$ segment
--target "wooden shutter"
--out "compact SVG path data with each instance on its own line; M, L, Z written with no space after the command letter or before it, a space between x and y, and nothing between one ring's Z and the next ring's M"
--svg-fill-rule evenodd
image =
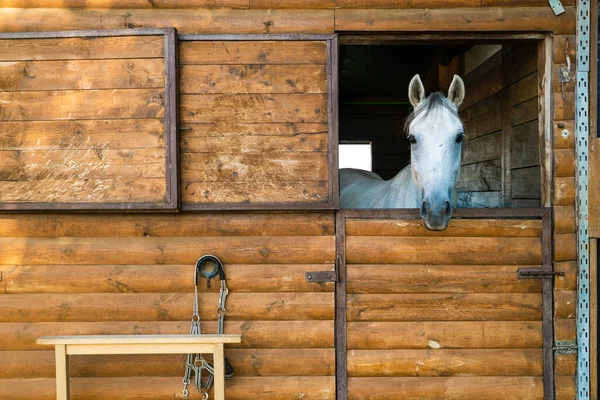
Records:
M173 209L177 207L176 144L176 102L174 82L175 62L175 31L162 29L143 30L2 34L0 41L0 209Z
M180 79L182 209L324 209L336 207L338 194L336 150L337 144L336 108L337 94L333 92L337 82L336 64L337 44L336 36L270 35L266 41L264 35L182 35L179 49Z

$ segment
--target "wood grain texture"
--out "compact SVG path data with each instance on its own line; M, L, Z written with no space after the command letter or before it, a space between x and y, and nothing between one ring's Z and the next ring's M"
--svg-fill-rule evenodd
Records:
M4 351L19 350L41 350L35 339L41 336L57 335L124 334L188 334L190 330L189 314L181 321L122 321L84 322L40 322L0 323L0 349ZM225 328L226 333L242 334L242 343L229 345L228 348L330 348L334 346L333 320L312 320L309 325L304 321L257 321L243 320L239 321L225 320ZM202 322L202 333L217 333L217 321L206 321Z
M37 61L11 62L0 62L0 90L10 92L40 90L75 90L104 89L153 88L164 88L164 59L142 59L112 60L101 60Z
M533 98L537 97L538 91L538 75L537 71L516 82L509 87L510 98L510 102L511 106L517 105Z
M29 0L1 0L0 6L4 7L23 8L34 8L38 7L59 8L87 8L96 9L100 8L117 9L133 9L144 8L148 9L167 8L243 8L248 8L248 0L154 0L151 2L144 0L52 0L35 1Z
M503 400L508 399L520 399L525 398L535 400L543 400L543 383L541 377L434 377L425 379L416 377L352 377L348 381L349 392L348 399L354 400L368 398L372 395L373 388L377 388L378 394L371 398L381 400L390 400L402 398L420 398L425 394L429 397L435 398Z
M284 122L327 122L327 96L319 94L272 94L208 95L188 95L182 94L180 98L180 109L182 123L211 123L223 121L253 123Z
M539 165L525 168L515 169L511 170L511 199L540 199L541 194L540 169Z
M236 377L253 376L325 376L333 374L334 358L334 349L229 349L229 344L224 354L231 363L236 373ZM132 377L136 376L153 377L179 376L185 367L185 356L174 354L170 355L102 355L87 357L70 357L69 372L70 377ZM41 351L8 351L0 353L11 366L0 371L0 379L23 378L54 378L54 350L43 350ZM32 364L36 364L36 368L31 368Z
M539 166L540 164L538 144L539 140L539 133L538 122L536 120L512 128L511 137L511 158L510 165L511 169L528 167Z
M555 304L554 305L554 317L557 319L572 319L576 317L577 297L577 291L571 291L555 290L554 293Z
M103 149L107 147L111 149L129 149L158 148L165 147L164 127L162 121L158 119L124 119L120 120L76 120L54 121L4 121L0 126L0 150L52 150L65 149L74 150Z
M533 280L519 280L516 273L518 266L490 266L432 265L357 265L351 264L347 266L348 293L370 293L374 294L399 293L541 293L541 283Z
M346 235L351 236L404 236L453 237L541 237L541 221L533 220L487 219L483 220L467 219L454 219L445 231L431 231L426 229L421 221L417 220L370 219L366 220L347 219L346 226Z
M577 359L576 355L570 354L564 354L560 355L555 355L555 368L554 370L556 375L563 376L575 376L577 371Z
M142 293L146 292L161 293L190 293L194 289L190 284L194 275L194 267L189 265L50 265L46 266L0 266L3 279L0 283L0 292L9 294L28 293ZM329 270L334 270L333 264L303 264L249 265L227 264L227 279L229 291L240 293L299 292L333 292L333 283L314 284L305 282L305 272ZM221 288L213 285L207 289L203 282L198 288L200 292L218 292Z
M554 261L568 261L577 259L577 247L576 234L554 234Z
M366 264L370 263L389 264L454 264L477 265L481 264L500 265L504 264L517 265L529 264L536 265L541 264L541 244L539 239L535 238L472 238L467 241L460 238L414 237L356 237L348 236L347 241L347 262L351 264ZM433 248L437 249L436 253L428 250Z
M209 41L184 41L179 44L179 57L181 65L192 64L203 64L230 65L251 64L255 65L268 64L325 64L327 60L326 45L325 41L246 41L242 42L232 41Z
M511 121L511 125L514 126L520 125L525 123L538 120L538 114L539 100L537 96L526 101L511 107L510 114Z
M47 214L0 214L0 237L113 237L118 233L119 237L186 237L253 236L332 236L334 232L334 221L331 214L322 213L300 214L269 214L229 213L225 215L219 214L185 214L168 215L164 214L140 215L106 214L69 214L65 215Z
M50 260L55 264L116 264L120 265L137 264L195 264L198 258L199 249L203 249L200 254L218 254L222 262L227 263L251 264L312 263L333 263L335 258L333 253L334 245L334 238L329 236L300 238L295 236L277 237L138 237L125 240L119 237L35 238L0 238L0 244L4 250L0 256L0 264L26 265L45 264Z
M164 89L118 89L114 90L55 91L18 92L14 93L0 92L0 101L3 105L0 111L0 119L7 121L28 121L81 119L85 120L96 119L155 118L162 118L164 114ZM89 107L92 103L95 107Z
M39 322L114 321L180 321L188 318L190 314L189 306L193 303L193 294L169 293L171 294L139 293L93 294L15 294L8 296L0 296L1 309L0 314L0 322L18 322L35 321ZM232 320L322 320L333 319L333 293L230 293L227 300L227 319ZM201 320L216 320L217 316L213 305L218 303L218 293L199 294Z
M384 349L380 350L349 350L348 355L348 377L430 377L467 375L474 376L542 376L542 349L500 349L439 350L397 350Z
M573 319L555 319L554 322L555 340L575 340L577 335L576 332L576 321Z
M221 155L241 155L249 153L261 153L265 154L278 153L312 152L316 153L321 152L326 152L328 138L326 133L320 134L299 134L292 137L286 136L240 136L228 137L224 136L218 137L189 137L185 136L180 142L180 149L182 153L211 153Z
M461 168L459 180L455 186L455 190L459 192L468 191L474 192L479 191L500 191L502 188L502 168L500 159L497 159L474 164L464 165Z
M511 349L542 348L542 334L541 321L479 321L387 322L350 322L347 327L348 337L348 349L495 349Z
M126 377L124 378L75 378L71 380L71 400L101 400L109 398L142 398L152 400L181 397L181 379L176 377ZM331 376L315 377L281 377L240 377L236 380L228 381L226 387L226 399L231 400L242 400L252 396L267 400L276 400L293 398L298 393L302 393L307 397L322 400L335 400L335 378ZM9 395L16 400L29 399L33 396L40 400L55 400L55 380L51 378L39 378L37 379L4 379L0 381L0 397L5 397ZM190 390L191 399L201 399L200 395L196 392Z
M575 206L555 206L553 210L554 212L554 233L576 233Z
M120 9L91 9L39 8L19 9L16 18L14 9L0 9L0 20L4 21L2 32L32 32L45 31L144 28L176 28L178 33L185 34L205 33L210 34L235 33L257 34L298 33L334 33L334 10L243 10L221 9L130 9L124 11Z
M554 120L573 120L575 117L575 101L574 92L564 92L562 93L554 93Z
M352 294L348 296L348 321L450 321L491 321L495 320L512 321L524 321L541 320L541 294L503 294L495 293L493 294L385 294Z
M182 123L182 127L186 129L181 133L182 141L193 138L210 137L226 137L226 140L233 140L233 137L254 136L258 136L258 140L265 140L264 136L296 136L320 134L327 134L328 129L326 123L296 123L292 122L282 123L255 123L247 124L230 121L219 121L212 123L203 123L199 124L191 123Z
M462 164L471 164L496 159L500 158L502 146L501 147L502 140L502 136L500 132L490 134L475 139L466 141L463 146L463 153Z
M554 176L559 177L570 177L575 175L575 152L571 149L554 149Z
M501 110L499 107L494 109L470 120L464 123L466 137L470 140L482 136L501 130L502 124L501 117ZM465 110L465 115L466 114L467 110Z
M566 275L562 276L555 276L555 288L558 290L562 290L573 291L577 290L578 269L576 261L566 261L562 262L554 262L554 270L558 272L562 272Z
M433 0L414 0L410 2L406 2L401 0L336 0L336 5L338 8L361 9L381 9L426 8L443 8L466 7L478 7L481 5L481 1L475 0L453 0L441 2Z
M575 177L554 177L554 185L553 202L555 205L566 206L573 206L575 201Z
M327 93L327 79L325 65L290 64L284 65L272 65L256 64L230 65L183 65L181 69L180 82L180 93L189 94L225 94L248 93Z
M545 7L533 8L512 7L508 8L495 7L481 8L416 9L398 10L388 10L366 9L361 10L345 9L336 10L335 19L335 31L489 31L552 31L558 34L571 33L575 32L575 7L566 7L566 12L558 19L551 10Z
M119 37L68 38L20 39L0 39L0 61L64 60L98 60L132 58L164 58L164 36L121 36ZM0 8L0 15L4 14L3 20L7 23L9 19L15 20L15 12L21 17L32 11L24 10L9 10ZM35 13L52 13L52 10L31 10ZM72 26L64 25L70 29L76 29ZM8 29L2 29L3 32L8 32ZM90 26L83 29L92 29Z

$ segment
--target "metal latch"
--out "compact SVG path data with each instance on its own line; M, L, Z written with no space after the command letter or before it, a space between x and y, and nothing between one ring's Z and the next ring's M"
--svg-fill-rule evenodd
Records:
M337 282L337 275L336 271L313 271L305 273L305 281L308 283L316 283L333 282Z
M550 279L556 276L565 276L565 274L562 270L558 272L545 270L537 268L519 268L517 271L518 278L523 279Z
M558 355L565 354L577 354L577 348L578 350L577 344L575 340L565 340L561 341L555 341L555 344L553 348L554 352Z

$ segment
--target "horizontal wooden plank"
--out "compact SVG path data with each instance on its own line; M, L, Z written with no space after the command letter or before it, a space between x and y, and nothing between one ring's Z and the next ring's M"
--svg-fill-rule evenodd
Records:
M236 377L251 376L321 376L334 375L334 349L230 349L228 344L224 354L234 367ZM152 377L179 376L185 368L185 356L174 354L162 355L103 355L80 357L69 357L69 377L132 377L137 376ZM55 363L54 350L40 351L8 351L0 353L9 365L0 371L0 379L23 378L53 378L55 374Z
M576 228L575 206L554 206L553 210L554 212L554 233L575 233Z
M503 87L507 87L511 85L525 77L538 71L538 43L530 43L513 44L509 51L505 46L504 50L502 66L502 77Z
M501 53L497 52L485 61L469 74L465 76L465 86L471 89L467 91L461 107L467 108L476 103L501 91L502 89L502 74Z
M327 73L325 65L312 65L296 64L280 65L245 64L241 65L182 65L180 79L180 94L221 94L254 93L327 93Z
M511 170L511 197L514 199L541 199L540 166L534 166L534 167L530 167Z
M559 18L549 9L545 7L535 8L509 7L483 7L481 8L458 8L387 10L368 9L362 10L354 10L344 9L336 10L335 19L335 31L342 31L476 31L552 31L558 34L575 32L575 7L566 7L566 13Z
M554 234L554 261L569 261L577 259L577 247L576 234Z
M266 41L184 41L179 44L179 57L181 65L192 64L282 64L325 64L327 59L326 50L326 43L322 41Z
M541 293L541 283L534 280L521 280L517 278L517 266L497 266L425 265L359 265L349 264L347 268L347 293L370 293L374 294L397 293L492 293L500 292L505 293Z
M471 121L472 119L476 118L496 109L500 109L502 102L501 93L496 93L467 108L461 106L460 112L461 116L465 122Z
M463 149L462 164L471 164L496 159L500 158L502 146L502 136L501 132L497 132L464 142Z
M346 235L351 236L417 236L442 237L541 237L541 221L535 220L485 219L487 220L461 219L452 220L447 229L443 231L431 231L426 229L421 221L415 220L370 219L364 220L346 219Z
M292 122L282 123L237 123L230 121L222 121L214 123L203 123L199 124L189 123L183 123L182 127L187 129L181 131L182 141L193 138L210 137L226 137L231 141L234 137L253 136L260 136L262 141L265 136L296 136L320 134L328 134L328 128L327 123L296 123Z
M183 153L181 159L181 179L185 182L238 182L242 183L261 182L326 181L328 177L328 157L327 153L322 152L282 153L248 153L237 155L224 155L216 153Z
M292 1L284 0L249 0L249 7L252 9L332 9L336 7L336 0L296 0Z
M529 122L538 120L539 100L537 96L526 101L511 107L510 114L511 122L511 126L515 126L523 124Z
M381 9L423 8L442 8L465 7L478 7L482 4L480 0L452 0L441 2L434 0L415 0L408 2L400 0L336 0L336 5L338 8L375 9L383 8Z
M537 265L541 263L541 241L537 238L496 238L474 237L467 239L448 237L358 237L348 236L346 240L347 262L351 264L433 264L496 265Z
M84 180L93 179L105 180L106 183L110 183L110 179L116 178L121 179L153 179L160 178L165 179L165 162L164 157L144 163L132 164L116 164L112 165L108 162L99 161L93 150L81 159L77 160L69 159L70 153L62 150L65 158L59 161L47 161L43 163L31 162L24 160L16 160L12 159L0 166L0 181L36 181L43 182L47 185L52 185L56 181L80 179ZM85 186L85 180L79 184ZM0 154L0 159L4 158Z
M95 160L104 163L103 167L107 168L113 165L121 165L142 164L160 162L164 162L165 154L165 149L158 148L144 149L117 149L113 150L106 147L99 148L88 148L84 150L73 150L69 149L53 150L22 150L0 151L0 164L9 164L15 167L22 167L28 164L45 164L60 165L61 160L65 164L65 158L76 163L80 161Z
M466 137L470 140L482 136L498 131L502 129L501 112L500 106L466 122L464 125Z
M40 346L35 343L39 336L57 335L122 334L187 334L190 330L191 310L188 304L185 308L190 314L180 321L129 321L77 322L42 322L0 323L0 350L39 350ZM242 334L242 343L229 345L226 348L330 348L334 346L334 320L314 320L309 324L304 321L234 321L226 318L224 329L226 333ZM203 320L202 325L202 333L217 333L217 322Z
M162 118L164 114L164 89L117 89L113 90L52 91L24 92L9 93L0 91L0 102L3 106L0 110L0 119L7 121L40 121L44 120L101 119L152 118ZM90 107L91 103L95 107Z
M554 176L559 177L569 177L575 175L575 152L571 149L555 149L553 153L554 157Z
M573 206L575 201L575 177L555 177L554 181L553 204L563 206Z
M67 179L60 179L52 180L50 185L47 180L23 181L0 181L0 202L29 202L56 203L64 202L68 203L75 202L152 202L163 203L166 191L165 178L135 179L124 179L118 178Z
M561 262L554 262L554 270L558 272L563 272L565 276L555 276L555 288L558 290L575 291L577 290L578 270L577 261L565 261Z
M575 340L577 335L576 330L576 323L575 319L554 319L555 340Z
M123 378L75 378L70 380L70 399L75 400L103 400L113 398L141 398L149 400L156 400L181 397L181 377L127 377ZM228 381L226 385L226 399L231 400L243 400L249 397L255 397L267 400L274 400L294 398L300 392L307 398L322 400L335 400L335 378L331 376L315 377L304 377L300 376L278 377L241 377ZM35 379L6 379L0 380L0 397L10 397L16 400L36 398L36 400L52 400L56 398L55 391L55 379L49 378L37 378ZM190 398L197 399L202 398L195 389L190 391Z
M537 97L538 93L538 76L537 71L520 80L515 83L509 87L509 92L510 102L511 106L517 105L533 98Z
M274 153L283 152L287 153L296 152L323 152L327 151L327 144L328 138L326 133L318 134L299 134L292 137L288 136L259 136L207 137L184 137L180 142L180 149L182 153L211 153L221 155L239 155L247 153L262 153L268 156Z
M0 266L2 277L0 284L0 292L11 294L22 293L137 293L149 292L180 293L193 292L194 265L39 265L37 266ZM293 265L287 264L261 265L229 264L224 267L226 271L228 288L233 293L298 292L331 292L335 289L333 283L314 284L305 282L305 272L329 270L334 270L333 264L303 264ZM199 281L198 292L219 292L220 285L213 285L207 289L204 281Z
M22 0L2 0L2 7L27 8L40 7L65 8L89 8L94 9L98 8L121 9L127 9L131 8L136 9L141 8L154 9L158 8L162 9L193 8L248 8L248 0L164 0L149 2L146 0L44 0L40 1Z
M538 7L547 5L547 1L543 0L520 0L516 1L512 0L482 0L481 3L482 6L500 6L507 7L514 6L512 7L523 6L527 6ZM576 0L562 0L561 3L565 6L571 6L576 5Z
M185 34L205 33L210 34L241 34L326 33L334 33L334 10L249 10L213 9L196 8L192 9L129 9L125 12L120 9L98 9L32 8L18 10L18 18L15 17L15 11L10 9L0 9L0 20L6 21L2 28L3 32L28 32L74 30L99 30L148 27L159 28L176 28L178 33Z
M536 120L512 128L510 150L511 154L510 167L514 169L519 168L530 167L540 165L539 154L539 128L537 120Z
M502 168L500 159L495 159L497 160L486 161L474 164L464 165L461 168L459 180L455 186L455 190L460 191L469 191L473 192L478 191L500 191L502 188Z
M540 320L542 315L541 302L541 294L523 293L510 294L502 293L495 293L491 294L349 294L347 300L347 321L491 321L495 320L510 321L525 321Z
M0 237L26 237L63 236L68 237L81 236L94 237L99 236L114 237L117 233L120 237L135 236L139 237L248 236L308 236L335 235L333 214L314 213L308 214L259 214L243 213L213 214L191 214L139 214L135 215L111 214L27 214L0 214Z
M0 297L0 322L18 322L35 321L39 322L114 321L180 321L189 317L194 295L177 293L160 294L120 293L118 294L14 294ZM227 319L234 320L319 320L333 319L334 309L334 298L332 293L230 293L227 299ZM219 293L204 293L199 295L201 320L216 320L217 316L215 307L218 303Z
M505 321L413 322L349 322L347 329L347 349L463 349L474 348L497 349L509 349L542 348L542 321Z
M554 290L554 318L559 319L572 319L576 317L577 299L577 291Z
M183 123L198 122L205 123L224 122L222 121L239 122L326 122L328 118L327 114L327 96L320 94L250 94L246 95L180 95L180 107L181 119Z
M144 88L164 88L165 84L164 73L165 75L164 59L138 59L116 60L107 59L102 61L92 60L45 61L8 62L0 62L0 90L5 91L58 90L113 89Z
M378 350L350 350L347 355L348 377L429 377L452 376L541 376L543 368L542 355L542 349L483 349L456 350L452 349L400 350L382 349Z
M93 59L98 60L132 58L159 58L164 57L164 36L121 36L119 37L63 38L24 39L0 39L0 61L60 60L70 60ZM29 14L52 14L52 10L17 10L1 9L0 13L4 21L13 23L20 22L15 20L25 17ZM77 29L67 24L64 29ZM66 17L65 9L59 13ZM10 32L10 29L3 29L4 32ZM62 21L54 21L55 24ZM94 29L88 27L82 29Z
M216 254L223 263L231 264L330 263L334 263L334 237L329 236L300 238L296 236L278 237L214 237L133 237L126 240L120 237L34 238L0 238L0 245L4 250L0 255L0 264L28 265L43 264L116 264L120 265L135 264L183 264L194 265L202 254Z
M53 150L64 149L75 150L100 149L109 148L113 150L120 149L158 148L165 146L164 127L162 121L158 119L124 119L120 120L77 120L55 121L4 121L0 126L0 150Z
M571 376L572 377L576 375L577 371L577 354L559 354L554 357L555 362L554 369L555 375Z
M497 191L491 192L457 192L457 206L460 208L498 208L503 206L503 201L501 192Z
M252 182L248 183L208 182L183 182L182 184L181 198L184 203L201 204L227 203L232 204L300 202L304 203L325 202L328 197L328 181L286 182Z
M433 377L425 379L417 377L353 377L348 380L348 399L353 400L369 398L378 400L432 398L471 399L501 400L512 399L520 399L543 400L543 384L542 377ZM376 387L377 394L372 393Z

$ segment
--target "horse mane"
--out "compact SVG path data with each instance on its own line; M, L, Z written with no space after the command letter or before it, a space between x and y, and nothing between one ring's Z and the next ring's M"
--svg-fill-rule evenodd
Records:
M449 110L454 115L458 118L462 120L459 115L457 109L445 96L442 92L434 92L427 97L419 106L410 113L405 122L404 127L404 132L408 137L409 133L409 129L411 124L417 116L424 113L424 116L426 116L430 113L436 108L443 107Z

